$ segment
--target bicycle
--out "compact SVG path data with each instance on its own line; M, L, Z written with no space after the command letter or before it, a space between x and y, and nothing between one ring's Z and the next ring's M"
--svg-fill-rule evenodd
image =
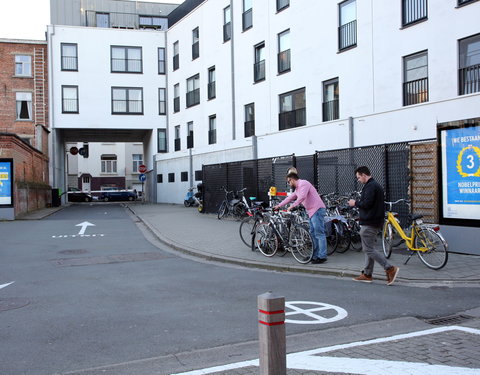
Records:
M238 218L242 217L245 213L247 208L243 200L237 199L239 193L243 193L246 189L246 188L236 192L236 194L233 199L229 199L229 196L235 192L226 190L225 187L222 187L225 193L225 197L220 206L217 213L217 217L219 220L224 217L231 215Z
M272 214L266 216L264 221L259 223L252 238L252 250L258 249L264 255L268 257L274 256L282 245L284 254L289 251L300 264L305 264L311 261L313 254L313 244L309 229L303 224L294 223L290 212L282 213L278 211L272 211Z
M393 205L406 200L400 199L394 202L384 202L390 207L387 211L387 217L384 224L382 232L382 243L384 254L387 259L391 256L393 244L396 235L399 235L405 243L410 253L404 264L406 264L415 253L419 256L420 260L429 268L436 270L443 268L447 264L448 258L448 245L439 231L440 227L437 225L424 224L421 219L424 215L409 215L409 221L411 224L408 230L409 235L404 231L395 215L391 210Z
M246 246L251 247L251 240L254 233L255 229L259 222L263 220L264 214L264 207L262 206L263 202L255 202L253 207L249 208L246 213L247 215L240 223L239 231L240 237L242 241Z

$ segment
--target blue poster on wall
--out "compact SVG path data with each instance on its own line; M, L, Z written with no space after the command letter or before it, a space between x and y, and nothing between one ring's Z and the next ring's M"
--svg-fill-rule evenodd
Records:
M12 205L12 161L0 161L0 205Z
M448 183L447 188L449 204L471 204L475 205L480 204L480 136L478 127L468 127L470 128L453 129L446 131L446 145L447 179Z

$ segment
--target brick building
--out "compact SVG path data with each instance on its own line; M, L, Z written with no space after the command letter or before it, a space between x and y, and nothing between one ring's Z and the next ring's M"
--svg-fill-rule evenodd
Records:
M17 217L23 213L43 207L51 203L51 188L49 184L48 163L48 112L47 45L46 41L17 40L13 39L0 39L0 159L13 158L14 183L13 188L14 203L13 216Z

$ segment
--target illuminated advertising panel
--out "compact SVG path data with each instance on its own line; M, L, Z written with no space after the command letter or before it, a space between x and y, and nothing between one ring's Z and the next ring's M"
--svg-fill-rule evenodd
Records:
M12 206L13 204L13 159L0 159L0 206Z

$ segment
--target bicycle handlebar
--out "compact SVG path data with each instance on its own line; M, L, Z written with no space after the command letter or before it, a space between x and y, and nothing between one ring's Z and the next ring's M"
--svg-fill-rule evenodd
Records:
M405 202L408 206L411 203L409 199L399 199L396 201L392 202L384 201L385 204L390 206L388 207L391 209L394 204L397 204L401 202Z

